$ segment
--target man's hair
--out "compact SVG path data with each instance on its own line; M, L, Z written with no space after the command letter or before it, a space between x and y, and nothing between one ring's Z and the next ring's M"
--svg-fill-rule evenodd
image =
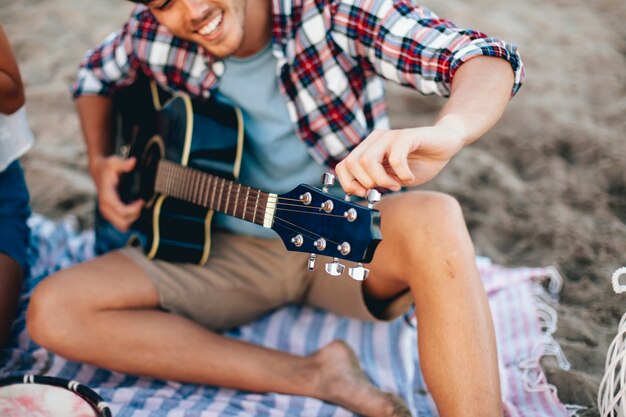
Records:
M147 5L148 4L153 0L129 0L132 2L143 4Z

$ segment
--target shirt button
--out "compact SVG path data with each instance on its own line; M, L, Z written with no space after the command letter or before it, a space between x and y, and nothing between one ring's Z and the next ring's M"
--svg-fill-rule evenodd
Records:
M220 77L223 75L225 67L224 66L223 62L216 62L212 65L212 69L215 74L219 77Z

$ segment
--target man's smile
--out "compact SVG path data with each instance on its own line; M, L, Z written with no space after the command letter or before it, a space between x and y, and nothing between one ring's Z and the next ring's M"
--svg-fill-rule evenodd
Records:
M221 25L223 20L224 12L220 11L219 13L207 21L207 23L200 27L196 32L203 36L210 36L216 34Z

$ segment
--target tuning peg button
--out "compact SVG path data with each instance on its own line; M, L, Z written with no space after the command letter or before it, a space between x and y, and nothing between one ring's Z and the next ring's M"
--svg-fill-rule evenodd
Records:
M316 254L312 253L311 252L308 262L308 271L313 271L314 269L316 258Z
M335 175L329 172L325 172L324 175L323 173L320 180L323 186L322 190L326 193L327 193L329 188L333 185L334 185L335 179Z
M356 267L349 268L348 273L349 276L353 279L359 281L363 281L368 278L369 273L369 269L365 268L362 263L357 263Z
M368 208L373 208L373 205L381 199L381 194L378 190L374 189L370 189L367 193L366 198L367 196L368 204Z
M345 268L345 266L339 263L337 258L333 258L333 262L330 262L325 265L325 269L328 274L332 276L340 276L343 272Z

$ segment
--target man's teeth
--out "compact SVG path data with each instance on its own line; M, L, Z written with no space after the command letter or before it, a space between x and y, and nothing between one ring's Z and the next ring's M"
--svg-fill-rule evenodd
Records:
M220 13L220 14L209 21L208 23L198 30L198 33L202 35L209 35L215 31L218 27L222 21L223 17L223 13Z

